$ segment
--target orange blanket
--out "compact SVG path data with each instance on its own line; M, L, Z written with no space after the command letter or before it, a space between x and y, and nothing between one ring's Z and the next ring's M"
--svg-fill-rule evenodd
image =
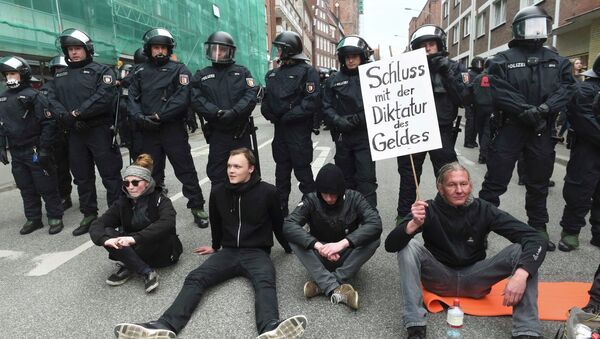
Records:
M568 311L575 306L582 307L586 305L589 299L588 291L591 287L591 283L574 282L538 282L538 302L539 316L541 320L548 320L565 321L568 316ZM491 316L512 315L512 307L506 307L502 305L503 297L502 293L508 280L506 279L499 282L493 286L491 291L488 295L480 299L466 298L460 298L461 307L466 314L480 316ZM442 303L448 305L452 305L455 297L442 297L432 293L423 289L424 303L429 312L436 313L443 311Z

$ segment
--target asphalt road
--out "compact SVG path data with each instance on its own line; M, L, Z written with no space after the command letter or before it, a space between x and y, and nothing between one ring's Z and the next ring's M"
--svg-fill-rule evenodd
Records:
M80 220L76 190L72 195L75 206L66 212L64 219L66 227L62 233L52 236L47 233L48 227L26 236L19 235L18 231L24 221L19 191L10 187L10 172L4 167L0 172L2 213L0 232L0 326L3 338L111 338L114 325L121 322L139 322L155 319L161 315L177 294L187 273L206 259L191 253L193 247L210 244L210 232L196 227L181 195L181 187L168 164L167 169L167 185L177 211L177 226L185 251L176 267L159 270L160 286L154 293L146 295L141 279L134 279L119 287L110 287L104 282L114 268L103 249L90 244L88 236L74 237L70 234ZM325 296L307 300L303 297L302 286L309 277L294 255L287 255L277 243L271 254L277 271L278 294L281 318L301 313L308 317L309 325L305 338L404 338L397 262L393 254L386 253L382 246L352 282L360 294L360 310L353 311L343 305L332 305ZM252 338L256 336L254 317L254 297L250 282L238 277L212 289L206 294L189 324L179 336L183 338ZM570 253L550 252L540 271L540 281L590 281L599 261L600 251L589 244L589 225L581 234L581 249ZM399 183L395 159L377 163L379 208L384 224L383 240L393 227ZM463 338L510 338L511 317L490 318L466 316ZM549 229L552 239L558 240L560 233L559 223L563 208L562 185L565 171L564 162L557 162L553 177L557 184L551 191L548 200L550 219ZM272 126L257 116L263 180L274 183L274 164L271 153ZM517 185L514 175L508 191L502 198L501 207L520 219L525 220L524 202L525 188ZM201 134L197 132L189 138L205 197L210 188L205 172L208 148ZM475 193L479 191L486 167L476 164L478 149L462 149L462 134L457 143L460 161L471 170ZM313 138L315 171L327 162L332 162L335 150L327 131ZM445 337L445 314L429 314L428 338ZM431 163L426 161L420 192L423 198L432 198L435 193ZM509 243L503 238L491 234L489 254L494 254ZM544 321L544 337L552 337L560 323ZM98 193L101 209L105 209L105 192L98 177ZM300 194L295 185L289 205L299 202ZM568 159L568 151L560 149L561 158Z

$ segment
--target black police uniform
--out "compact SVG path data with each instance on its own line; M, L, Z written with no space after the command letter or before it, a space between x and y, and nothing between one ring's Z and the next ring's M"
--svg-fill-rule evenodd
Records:
M454 148L458 131L454 128L453 123L458 113L458 107L462 105L467 92L464 75L467 71L463 65L448 59L449 65L448 73L444 75L439 72L436 65L428 58L436 111L442 144L442 148L425 152L417 153L412 155L416 174L419 180L422 173L422 168L427 152L433 165L434 176L437 177L439 170L444 164L457 161L457 157ZM416 198L416 187L409 155L397 157L398 171L400 175L400 183L397 212L399 217L407 215Z
M154 160L153 177L159 186L164 184L164 173L166 157L168 157L176 176L183 185L182 193L188 200L187 208L202 208L205 203L192 157L185 124L189 103L189 84L191 73L184 64L169 60L163 65L159 65L151 61L142 64L134 71L128 93L129 98L128 110L131 120L137 122L137 126L141 131L142 152L150 154ZM143 118L148 119L156 114L160 117L159 123L151 124L144 123Z
M477 116L475 109L472 105L464 105L465 121L464 147L472 148L477 146L476 141L478 133L476 116ZM470 68L467 73L469 85L473 82L476 77L481 73L473 68Z
M56 165L56 173L57 177L59 194L62 201L70 201L70 197L72 192L72 181L73 179L69 167L69 146L68 148L69 141L68 128L62 122L56 121L56 133L54 138L53 151L54 160ZM40 92L46 97L48 96L49 89L53 84L54 80L50 79L40 88Z
M197 71L192 80L191 104L194 111L200 113L207 123L205 127L207 139L210 145L206 172L213 185L225 182L227 178L227 161L231 150L243 147L251 148L249 118L256 105L256 98L258 90L251 73L246 67L235 64L213 64L213 65ZM233 110L232 116L222 116L218 113L222 110Z
M22 85L15 89L9 89L0 95L0 139L7 138L12 158L12 171L16 184L20 191L23 200L25 217L30 221L41 221L42 215L40 196L44 199L48 219L62 219L63 210L58 190L57 178L51 154L56 130L56 122L48 108L48 102L45 96L33 89L28 85Z
M479 157L478 162L482 164L486 163L492 138L492 127L490 124L490 119L494 111L494 105L489 76L487 74L487 70L475 76L471 81L470 86L473 99L472 100L472 107L475 117L475 123L479 141Z
M375 162L371 159L369 141L361 92L359 75L357 70L348 70L342 67L342 71L336 73L332 80L326 83L323 95L323 110L327 123L335 129L337 136L335 140L336 150L334 161L344 174L346 188L354 189L363 194L371 206L376 207L377 203L376 191L377 187L376 170Z
M122 195L120 171L122 167L122 159L119 150L112 147L112 133L111 129L116 93L114 82L115 76L113 71L107 66L91 61L71 63L66 70L55 74L54 85L49 88L48 95L52 111L69 129L69 163L78 191L80 206L80 210L85 216L94 215L98 212L94 163L97 168L107 191L106 196L108 207ZM79 116L75 119L70 112L79 111Z
M590 221L593 240L600 248L600 116L591 109L594 98L600 94L600 78L587 78L585 82L578 82L575 96L568 106L568 118L574 131L574 136L571 146L571 152L563 188L563 196L565 200L565 206L560 224L567 233L574 234L579 234L581 228L586 225L585 216L590 211Z
M276 126L272 143L272 149L273 157L276 163L276 186L279 192L283 211L287 210L289 195L291 191L291 172L293 168L296 177L300 183L299 189L304 194L315 191L315 185L311 165L313 153L311 137L313 122L313 116L320 106L319 74L314 68L303 61L291 60L283 62L280 67L271 70L265 75L266 91L261 107L261 113Z
M125 127L128 134L128 140L127 147L130 153L130 159L135 160L142 152L142 139L141 132L135 121L133 121L128 111L129 95L129 87L134 74L140 64L136 64L124 78L120 82L121 88L120 109L119 113L126 123L121 128Z
M513 43L508 50L496 54L490 62L488 71L492 86L496 110L502 110L504 116L502 125L493 141L487 160L487 171L479 197L498 206L500 202L499 196L506 192L517 159L523 152L527 177L526 209L529 225L539 229L545 229L548 218L546 203L549 179L552 173L555 155L553 142L550 138L555 115L565 106L572 96L574 80L571 74L571 66L569 60L542 46L534 47L525 43ZM517 117L529 107L543 104L548 106L548 117L535 127Z

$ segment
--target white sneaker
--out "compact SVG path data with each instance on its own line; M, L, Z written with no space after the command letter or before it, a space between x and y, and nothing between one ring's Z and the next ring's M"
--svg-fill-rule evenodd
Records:
M280 323L278 325L276 328L270 331L263 333L256 338L258 339L291 339L300 338L304 332L306 328L307 324L307 318L303 315L298 315L286 319Z

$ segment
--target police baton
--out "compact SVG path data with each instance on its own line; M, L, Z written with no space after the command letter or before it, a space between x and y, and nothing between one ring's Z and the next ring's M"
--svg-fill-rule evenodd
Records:
M457 116L456 121L453 127L452 133L452 138L453 142L452 145L453 147L456 143L458 136L459 132L461 131L460 124L462 117L463 116Z
M261 175L260 167L260 163L259 152L256 133L257 129L256 125L255 127L253 116L249 116L248 120L249 120L250 133L251 141L251 149L255 156L256 161L256 165L255 167L256 171L259 176Z
M115 111L114 122L112 128L113 137L112 138L112 145L113 149L118 149L117 135L118 133L118 123L120 107L120 102L121 92L120 94L121 89L122 88L118 87L118 93L116 103L116 107Z

